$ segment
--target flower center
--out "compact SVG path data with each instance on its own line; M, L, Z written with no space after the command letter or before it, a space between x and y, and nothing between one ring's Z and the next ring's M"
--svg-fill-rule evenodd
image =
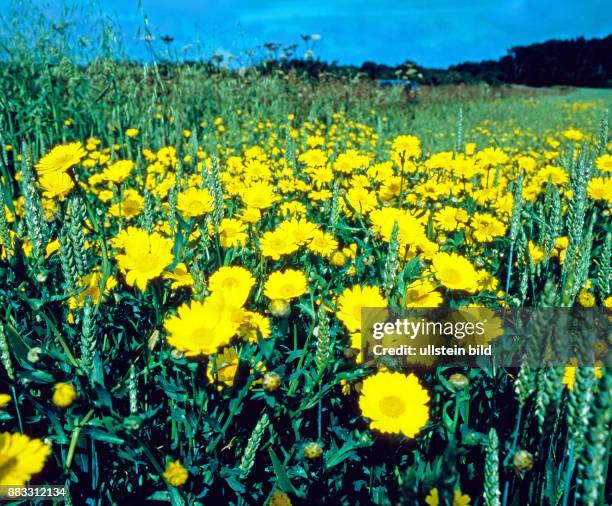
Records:
M233 278L229 278L223 281L223 285L224 289L231 290L236 288L240 285L239 284L237 280Z
M461 279L461 275L457 270L452 268L449 268L444 271L444 279L448 282L454 284L460 283Z
M401 416L406 410L406 406L404 402L398 397L393 395L382 397L379 401L379 407L382 413L392 418L397 418Z
M205 209L203 202L199 201L194 201L190 203L189 208L190 212L195 215L202 214L204 213Z
M290 295L295 292L295 288L293 285L289 284L283 284L281 288L281 293L286 296Z
M139 260L139 270L142 272L149 272L153 270L158 266L159 260L157 256L151 253L146 253L141 256Z

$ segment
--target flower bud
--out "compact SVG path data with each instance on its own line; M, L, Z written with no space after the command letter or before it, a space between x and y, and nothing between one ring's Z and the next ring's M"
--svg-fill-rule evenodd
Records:
M265 391L271 392L275 391L280 387L281 383L281 378L279 374L273 371L269 371L264 374L262 384Z
M331 260L332 265L336 266L337 267L342 267L346 262L346 257L341 251L337 251L332 255Z
M532 469L534 463L533 459L533 455L529 452L525 450L518 450L513 457L513 465L516 470L520 472L528 471Z
M175 349L174 348L171 352L171 357L176 360L179 360L183 358L184 357L184 353L182 351Z
M316 459L322 456L323 452L321 445L317 442L312 442L306 443L303 449L303 453L306 458L312 460Z
M343 350L344 357L348 360L350 360L355 359L360 352L361 351L356 348L348 347Z
M269 305L269 310L272 315L278 317L282 317L287 316L290 310L290 302L283 300L272 300Z
M464 375L460 373L453 373L448 379L450 385L457 391L465 389L468 386L469 382L468 378Z
M57 383L54 388L54 391L52 399L55 405L60 408L65 408L69 407L73 403L77 396L76 388L72 384L66 383Z
M462 439L463 444L467 446L475 446L479 444L481 440L481 438L478 433L474 431L468 430L463 434Z
M42 349L39 347L33 347L28 351L27 356L27 360L31 363L36 363L39 359L42 352Z

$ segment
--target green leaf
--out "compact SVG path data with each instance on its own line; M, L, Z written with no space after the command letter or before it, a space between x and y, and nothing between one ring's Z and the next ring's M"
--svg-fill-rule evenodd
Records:
M84 433L88 434L92 439L112 444L124 444L125 442L123 439L109 432L94 428L89 428L84 431Z
M280 461L272 448L268 448L268 452L270 456L271 460L278 482L278 484L281 490L286 493L291 493L300 497L302 496L294 487L289 478L286 472L285 467Z

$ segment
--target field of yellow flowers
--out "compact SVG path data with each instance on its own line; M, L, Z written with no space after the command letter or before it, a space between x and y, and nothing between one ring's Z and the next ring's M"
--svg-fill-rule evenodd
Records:
M0 161L0 485L64 484L66 504L216 504L601 505L610 501L608 479L612 383L607 342L598 342L599 367L439 368L400 370L361 360L361 308L476 307L611 307L610 281L612 246L612 158L606 109L612 101L605 91L500 96L490 89L450 101L432 90L412 104L394 90L379 90L370 84L292 82L290 77L200 77L191 69L166 69L173 77L123 69L124 78L110 81L59 65L48 76L4 74Z

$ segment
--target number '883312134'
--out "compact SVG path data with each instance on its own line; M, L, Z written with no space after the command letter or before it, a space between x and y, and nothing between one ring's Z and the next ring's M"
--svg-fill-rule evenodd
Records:
M11 501L17 499L25 500L32 499L61 500L65 498L67 492L65 486L61 485L12 486L8 485L0 485L0 501Z

